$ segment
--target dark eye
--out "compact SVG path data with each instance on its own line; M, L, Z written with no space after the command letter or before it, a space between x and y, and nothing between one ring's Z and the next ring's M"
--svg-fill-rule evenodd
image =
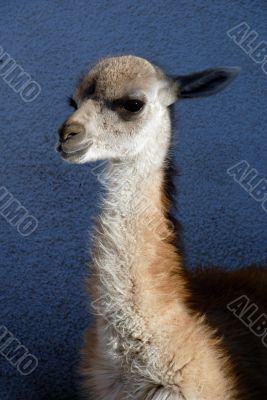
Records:
M86 89L85 94L86 97L90 97L90 96L94 95L96 89L96 85L95 82L92 82L90 86Z
M76 111L78 107L76 102L75 101L72 97L69 97L68 100L69 105L75 109Z
M136 113L142 110L143 106L144 106L144 102L140 100L134 99L129 99L122 103L122 108L129 112Z

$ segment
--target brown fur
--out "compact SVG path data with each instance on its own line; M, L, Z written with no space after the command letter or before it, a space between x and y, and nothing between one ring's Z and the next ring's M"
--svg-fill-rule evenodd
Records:
M190 306L196 311L205 315L209 325L215 328L217 337L222 338L222 345L224 350L230 355L234 373L237 378L238 399L247 400L254 400L262 399L267 397L267 382L266 378L267 366L267 349L258 337L234 315L227 309L227 305L240 296L245 295L254 303L259 307L259 311L253 319L255 320L258 315L262 313L267 313L267 298L266 294L267 282L267 270L259 267L251 267L233 271L224 271L219 268L212 268L200 269L188 275L191 287L191 293Z
M258 306L262 313L267 312L266 288L267 280L267 271L253 268L230 272L214 268L191 272L184 269L180 247L176 248L177 225L171 225L170 209L173 201L167 189L172 187L167 168L165 151L169 142L168 139L155 149L152 142L142 161L134 152L125 171L118 167L119 179L124 180L124 171L137 174L130 198L128 194L129 207L124 214L112 196L98 224L93 251L92 277L90 284L90 293L93 304L102 300L112 285L111 295L120 298L121 303L104 300L92 326L85 339L81 368L86 388L96 400L261 400L267 397L267 385L265 375L267 371L267 350L258 338L236 317L227 308L228 303L245 294ZM120 137L131 141L133 135L138 135L153 113L155 101L147 113L128 120L122 120L119 115L109 110L109 103L128 94L130 90L147 89L147 94L159 87L161 102L166 108L173 100L174 93L178 92L176 83L169 87L170 80L157 68L145 60L131 56L104 59L84 78L74 96L81 105L71 120L73 128L75 122L87 124L93 143L87 153L93 155L111 154L114 146L120 156L125 147L120 147ZM118 192L118 198L124 194L117 179L110 180L110 192ZM161 149L165 158L157 169L146 158L157 157ZM169 115L167 109L163 116L165 125L160 128L164 141L169 129ZM136 212L138 200L144 202L149 198L149 206L141 215ZM106 253L115 259L116 280L108 268L111 262L105 258ZM162 220L159 231L155 234L148 222ZM122 284L116 293L113 283L117 284L119 275ZM114 218L118 222L117 231L112 231ZM135 256L126 263L128 251ZM138 171L139 163L149 169ZM124 259L123 270L116 267ZM75 149L78 132L75 139L71 138ZM135 169L131 169L133 159ZM135 143L129 150L135 149ZM92 126L97 127L95 133Z
M80 85L76 93L77 97L84 97L88 88L93 84L97 82L95 90L98 96L103 96L107 100L113 100L124 96L127 92L127 88L129 87L129 83L134 82L138 82L138 86L142 88L146 80L154 77L158 74L154 67L149 62L137 57L127 56L122 57L113 57L103 60L97 64L95 68L90 71L90 74L85 76Z
M154 236L149 229L143 226L140 236L144 242L143 254L148 254L140 266L138 262L133 272L135 292L134 301L139 313L146 319L146 329L152 337L153 344L144 343L145 346L153 346L162 352L162 372L166 380L166 385L173 387L177 386L186 398L190 399L190 390L203 391L203 399L210 399L212 389L212 395L217 392L217 399L232 399L234 391L232 372L227 353L222 350L220 341L198 313L192 312L186 308L186 303L191 297L185 272L182 268L179 254L171 243L173 239L171 231L167 240L163 241ZM120 393L120 381L124 376L128 376L130 371L124 372L125 368L129 368L126 361L124 366L114 365L114 361L109 360L108 349L98 342L95 331L91 331L88 336L84 347L83 374L89 378L84 381L91 389L97 399L106 398L111 390L117 387ZM159 204L157 195L162 191L153 189L150 195L150 199L155 195L153 203L160 207L163 214L167 213L166 207L170 205L165 196L161 199ZM105 328L105 321L98 317L96 323L103 325L103 332ZM136 340L142 342L142 335L137 334ZM202 381L205 381L204 389L198 388ZM197 381L191 380L192 375L197 375ZM148 385L147 392L152 389L155 385Z
M267 276L266 270L253 268L230 272L215 268L186 272L181 266L181 259L172 243L172 232L166 241L158 241L145 231L141 234L147 238L143 241L158 249L152 260L146 260L147 270L137 267L135 278L135 296L140 312L146 315L149 330L153 333L158 348L165 352L163 358L169 353L166 362L166 374L168 385L179 386L186 397L187 387L193 387L205 381L203 396L198 399L221 399L258 400L267 395L267 386L265 375L267 368L267 350L262 344L227 308L227 304L244 293L259 305L262 312L267 310L266 292ZM83 373L86 377L85 382L96 399L104 399L107 394L116 387L120 388L125 371L120 366L110 365L108 359L97 343L96 332L93 327L87 337L83 352ZM163 214L167 214L170 203L165 195L161 198ZM102 374L108 375L114 371L113 380L105 379ZM184 310L177 306L177 300L185 305ZM105 324L99 317L96 323ZM101 382L96 381L96 374ZM118 394L118 399L124 399Z

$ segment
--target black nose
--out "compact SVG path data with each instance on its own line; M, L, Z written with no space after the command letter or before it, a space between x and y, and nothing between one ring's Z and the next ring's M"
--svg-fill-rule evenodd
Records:
M79 135L79 137L83 136L85 132L84 126L79 123L74 122L72 123L64 123L60 129L59 130L60 141L64 143L65 142L68 140L73 138Z

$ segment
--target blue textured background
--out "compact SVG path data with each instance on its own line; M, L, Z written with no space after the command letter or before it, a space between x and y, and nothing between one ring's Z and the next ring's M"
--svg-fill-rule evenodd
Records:
M77 376L78 354L83 332L89 321L83 280L87 273L88 250L92 218L97 212L99 185L92 173L90 165L77 166L64 164L54 151L57 129L70 112L65 98L70 95L81 72L101 57L108 55L131 53L148 58L162 66L170 73L183 73L218 65L240 65L243 69L241 75L226 91L212 98L185 102L176 107L176 116L179 121L181 133L176 130L177 144L174 150L181 175L179 179L179 216L184 226L184 239L188 265L218 264L227 267L235 267L252 263L267 264L267 215L261 208L226 172L227 168L244 158L267 179L266 156L267 152L266 123L267 76L226 34L227 30L244 20L258 32L261 40L267 40L266 18L267 5L263 0L223 1L174 0L160 1L91 1L85 0L61 1L1 1L0 45L43 87L40 96L32 103L27 104L0 79L1 107L0 161L1 177L0 185L5 186L39 221L39 228L30 236L24 239L0 216L0 302L0 325L5 325L39 360L39 366L33 374L23 377L5 359L0 356L0 400L51 400L76 399L78 395L78 380Z

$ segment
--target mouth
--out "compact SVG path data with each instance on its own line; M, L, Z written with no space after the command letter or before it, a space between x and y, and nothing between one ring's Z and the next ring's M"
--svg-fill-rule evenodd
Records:
M90 147L91 147L92 143L90 143L81 149L74 151L68 152L64 151L61 144L60 143L57 147L57 150L60 154L63 159L69 161L76 160L85 155Z

